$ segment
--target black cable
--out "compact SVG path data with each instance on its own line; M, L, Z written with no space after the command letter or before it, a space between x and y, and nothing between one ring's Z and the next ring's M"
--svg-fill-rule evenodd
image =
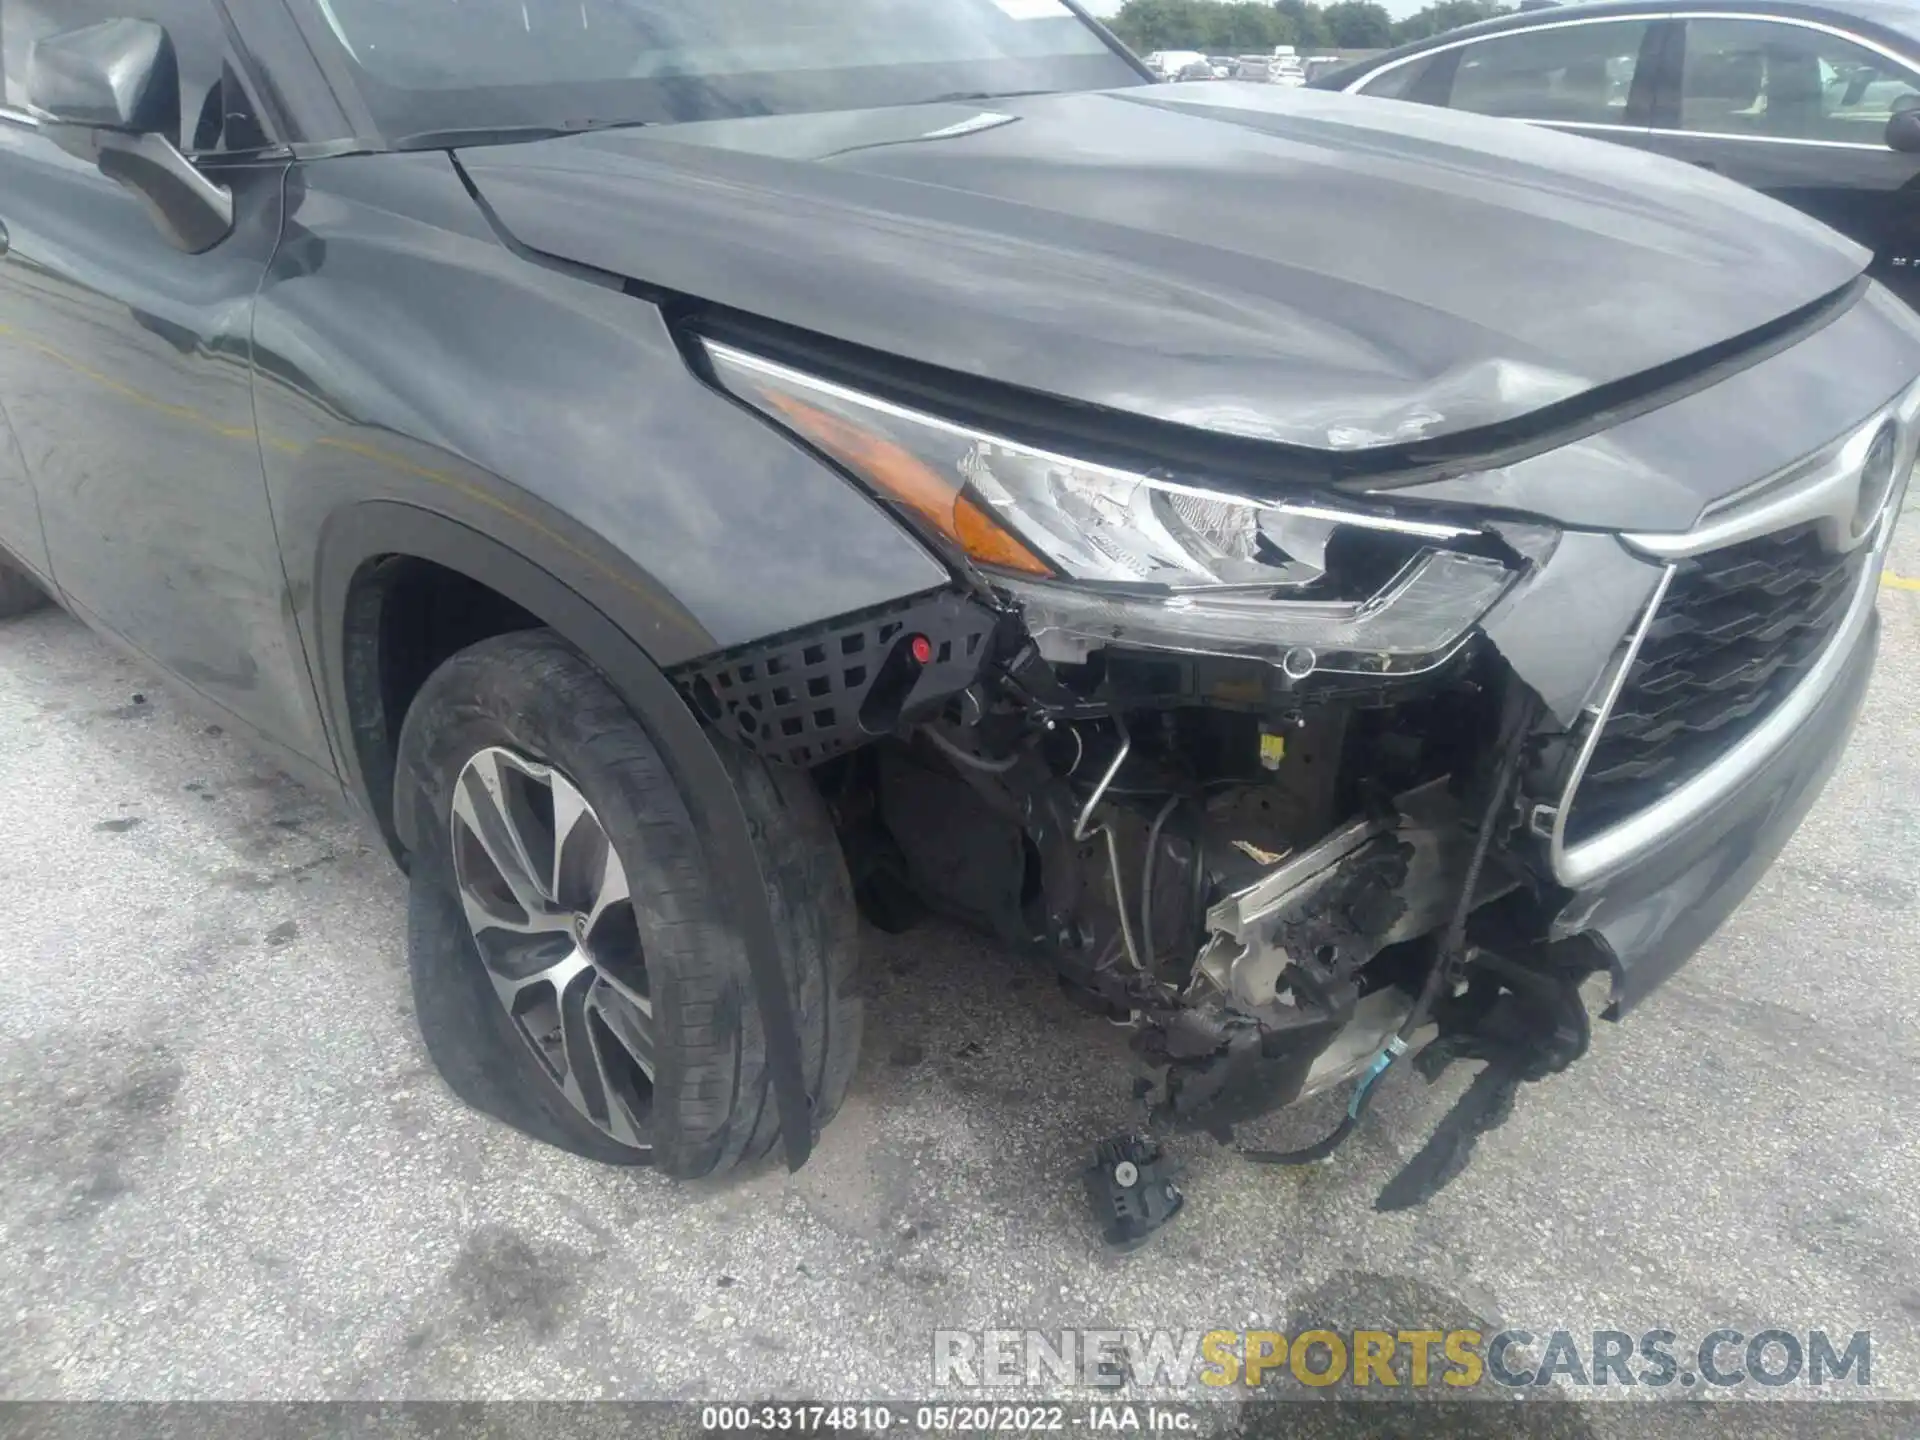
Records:
M1206 812L1203 804L1196 800L1192 806L1193 829L1190 838L1192 849L1191 875L1192 880L1189 898L1188 927L1189 939L1196 943L1204 934L1204 897L1207 880L1204 843L1206 822Z
M1293 1151L1241 1151L1242 1155L1253 1163L1295 1166L1313 1163L1331 1156L1349 1137L1368 1108L1378 1082L1424 1024L1440 994L1464 958L1466 925L1499 817L1517 777L1525 749L1524 739L1537 708L1532 693L1515 682L1502 728L1504 746L1455 910L1418 999L1397 1033L1376 1056L1351 1096L1346 1115L1334 1130L1315 1144Z
M955 761L970 768L989 773L1000 774L1011 770L1021 758L1018 752L1011 756L996 760L991 760L967 751L930 727L922 727L921 733L946 755Z
M1465 934L1475 895L1503 805L1507 802L1525 754L1525 736L1538 710L1532 692L1517 682L1513 683L1506 723L1502 728L1506 742L1456 907L1433 965L1415 1005L1397 1035L1403 1046L1428 1018L1443 989L1456 976L1465 959Z
M1332 1155L1346 1140L1358 1123L1358 1115L1350 1113L1344 1117L1336 1128L1321 1140L1301 1149L1283 1152L1260 1150L1243 1150L1238 1153L1251 1163L1287 1166L1298 1166L1315 1163ZM1356 1098L1364 1109L1364 1092L1356 1092Z
M1160 838L1166 821L1183 797L1177 794L1168 798L1156 816L1150 828L1143 865L1141 904L1141 940L1148 969L1154 968L1157 960L1154 944L1152 924L1153 912L1153 890Z

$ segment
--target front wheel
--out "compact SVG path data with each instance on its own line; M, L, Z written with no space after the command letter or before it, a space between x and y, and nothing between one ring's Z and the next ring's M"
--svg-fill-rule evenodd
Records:
M551 631L531 631L486 640L444 662L414 699L401 735L397 785L411 786L417 848L410 865L410 964L421 1031L438 1069L467 1102L550 1144L611 1163L651 1163L683 1179L717 1175L766 1155L779 1136L763 1031L742 941L683 797L647 732L598 672ZM768 766L728 745L721 751L753 830L783 952L817 1124L825 1125L844 1098L857 1054L861 1014L854 983L858 926L843 861L823 806L804 773Z

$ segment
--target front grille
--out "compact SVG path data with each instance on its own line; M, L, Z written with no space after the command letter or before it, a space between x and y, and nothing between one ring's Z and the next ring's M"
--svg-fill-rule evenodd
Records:
M1573 844L1635 814L1693 777L1754 727L1791 691L1842 625L1872 545L1837 556L1824 548L1814 526L1807 524L1678 562L1583 774L1567 821L1566 841Z

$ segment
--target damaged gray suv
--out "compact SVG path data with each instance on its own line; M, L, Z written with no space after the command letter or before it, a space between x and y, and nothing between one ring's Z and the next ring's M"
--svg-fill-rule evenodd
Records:
M1920 438L1920 322L1863 275L1868 254L1806 218L1697 169L1537 129L1391 102L1232 83L1160 86L1098 24L1060 0L256 0L0 0L0 528L7 609L49 594L368 815L411 878L410 964L428 1047L462 1096L532 1134L585 1155L705 1177L776 1151L798 1166L846 1094L859 1042L858 915L891 929L944 913L1031 956L1092 1010L1132 1027L1154 1122L1216 1133L1331 1086L1351 1086L1339 1140L1394 1059L1484 1063L1499 1093L1570 1064L1589 1041L1584 996L1609 976L1615 1018L1673 973L1740 901L1813 803L1852 729L1876 650L1876 582Z

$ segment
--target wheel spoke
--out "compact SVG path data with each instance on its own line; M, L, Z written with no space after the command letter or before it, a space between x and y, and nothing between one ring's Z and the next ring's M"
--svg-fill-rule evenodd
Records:
M605 1127L616 1140L635 1145L643 1143L637 1129L644 1121L644 1106L635 1089L632 1071L637 1066L650 1085L653 1073L651 1032L620 1013L625 1008L615 996L610 1002L597 984L587 998L587 1014L592 1022L587 1027L600 1092L605 1098Z
M509 1011L517 1016L527 1003L530 991L543 986L551 990L554 1003L564 1011L569 988L582 984L582 976L591 977L594 973L591 963L583 953L571 948L562 957L523 976L515 977L501 974L489 967L488 973L496 992Z
M655 1067L656 1046L651 1007L602 975L588 995L587 1004L604 1021L607 1028L645 1074L651 1077Z
M489 749L474 756L468 768L478 782L479 791L475 798L475 812L491 832L481 838L518 899L523 889L535 896L537 908L548 908L554 899L548 887L547 867L536 860L526 827L530 818L524 814L524 804L516 804L515 786L520 782L549 786L549 778L508 762L514 774L510 776L501 763L504 752ZM491 805L479 804L482 797Z
M617 905L629 902L632 896L623 865L617 854L609 844L605 848L602 868L584 927L590 937L611 908Z
M493 800L481 783L470 774L464 775L454 793L453 810L456 821L480 849L511 901L520 909L525 925L538 926L539 919L549 913L543 899L530 881L520 855ZM460 874L462 892L474 899L503 926L509 918L484 900L478 876ZM456 863L461 858L456 847Z
M610 1110L602 1068L589 1016L590 998L596 986L594 973L582 954L579 969L570 972L566 987L558 992L562 1055L566 1074L562 1085L570 1101L596 1122L603 1121Z
M475 893L470 887L462 884L460 897L470 926L477 936L490 931L502 931L521 936L534 936L571 933L567 917L546 911L537 911L524 916L505 913L483 896Z
M643 1017L652 1018L651 983L644 963L630 888L618 855L609 848L606 852L591 911L584 917L582 930L588 950L603 980Z
M582 1113L597 1122L605 1111L599 1059L594 1053L586 1012L587 998L595 984L593 968L582 953L571 949L565 956L519 979L489 971L494 988L529 1047L551 1074L568 1102Z
M610 1058L603 1053L606 1032L596 1029L589 1033L602 1092L606 1097L606 1111L602 1125L613 1139L622 1143L638 1147L646 1144L636 1128L643 1118L635 1112L626 1086L616 1082L609 1073Z
M578 908L590 887L589 874L608 845L597 819L577 789L559 775L553 775L550 782L553 806L554 832L551 872L548 881L548 893L567 908Z

